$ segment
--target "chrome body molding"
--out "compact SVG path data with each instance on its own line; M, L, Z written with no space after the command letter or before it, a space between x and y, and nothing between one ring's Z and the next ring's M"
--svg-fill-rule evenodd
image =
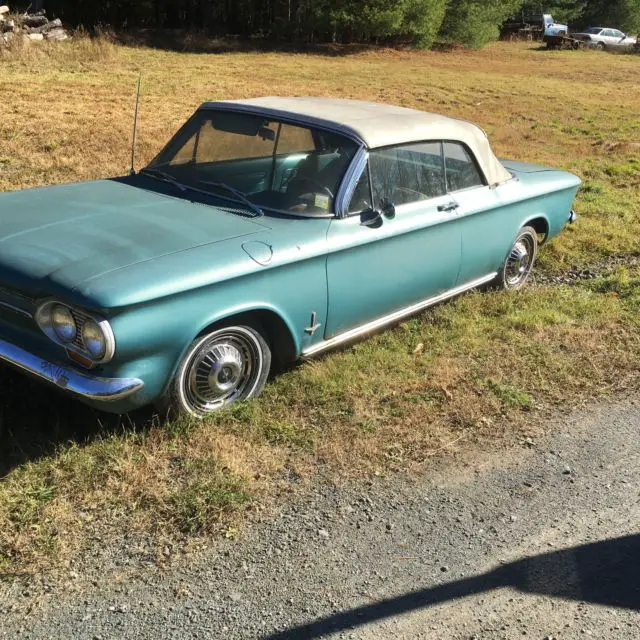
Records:
M345 218L348 214L348 207L351 199L361 175L367 164L368 160L368 153L365 147L361 146L356 153L345 173L340 186L336 195L334 206L335 214L340 218Z
M113 401L125 398L141 390L144 385L143 381L137 378L105 378L86 374L56 363L50 362L4 340L0 339L0 360L5 362L48 382L65 391L73 393L89 400L102 401Z
M355 328L349 330L310 347L301 354L303 358L312 356L356 339L368 333L373 332L385 326L393 323L427 308L487 283L491 281L497 276L497 271L483 277L459 286L409 306Z
M0 308L16 313L30 319L34 318L33 317L32 313L24 309L18 307L9 303L0 300Z

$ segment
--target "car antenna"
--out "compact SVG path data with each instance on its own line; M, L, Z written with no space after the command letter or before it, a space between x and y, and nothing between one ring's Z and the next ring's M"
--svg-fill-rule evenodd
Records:
M141 82L141 74L139 74L137 85L137 92L136 99L134 120L132 142L130 175L134 175L136 174L134 166L138 123L139 105Z

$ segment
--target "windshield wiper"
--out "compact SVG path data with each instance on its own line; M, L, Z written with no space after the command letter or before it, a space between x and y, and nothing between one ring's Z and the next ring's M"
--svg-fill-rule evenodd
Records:
M184 185L178 181L175 177L170 174L160 170L151 167L145 167L139 171L140 174L147 175L151 177L156 178L161 180L172 184L178 188L179 190L183 192L187 190L187 186Z
M263 216L264 214L263 210L251 201L240 191L225 183L211 181L201 180L200 183L226 190L236 196L236 198L245 204L259 216Z
M189 190L210 195L211 192L180 183L175 177L168 173L152 167L145 167L138 172L145 175L170 183L175 186L182 192ZM246 205L258 216L264 216L263 210L252 202L240 191L225 183L201 180L200 183L226 190L233 194L236 199L221 197L228 200L235 201L239 200Z

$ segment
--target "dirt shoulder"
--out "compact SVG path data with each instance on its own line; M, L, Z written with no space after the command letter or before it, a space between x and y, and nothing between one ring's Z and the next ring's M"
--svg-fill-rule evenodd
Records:
M440 461L427 477L411 480L399 475L347 489L326 485L286 506L279 514L255 525L243 540L221 542L217 549L196 555L163 572L155 568L127 570L125 557L99 569L88 558L78 572L59 584L20 580L0 588L1 637L48 638L300 638L345 637L371 640L379 638L574 638L593 637L637 638L640 627L640 581L636 570L640 555L640 439L640 403L636 398L595 405L558 422L551 435L500 455L491 454Z

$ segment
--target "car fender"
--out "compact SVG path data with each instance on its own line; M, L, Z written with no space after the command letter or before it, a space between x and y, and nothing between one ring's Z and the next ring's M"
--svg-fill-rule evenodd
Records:
M294 328L294 324L286 311L272 304L261 301L260 302L254 301L239 305L236 305L224 308L217 308L200 324L199 328L194 334L193 339L204 333L213 326L234 317L268 312L273 314L279 318L287 329L289 333L297 354L301 353L301 344Z

